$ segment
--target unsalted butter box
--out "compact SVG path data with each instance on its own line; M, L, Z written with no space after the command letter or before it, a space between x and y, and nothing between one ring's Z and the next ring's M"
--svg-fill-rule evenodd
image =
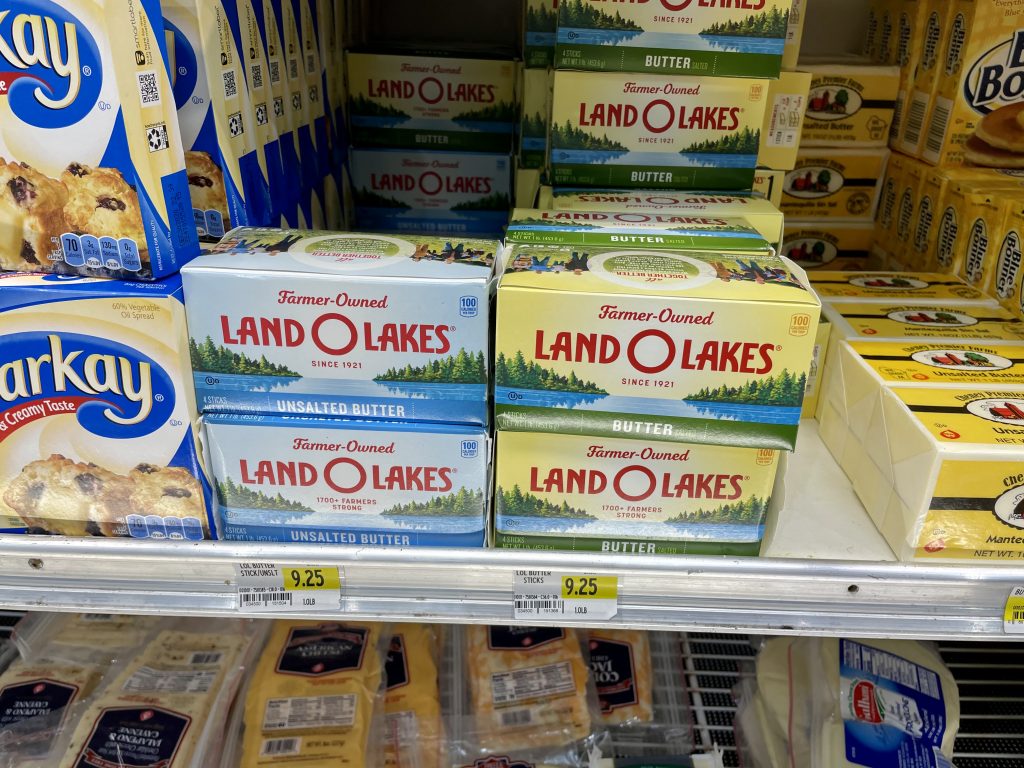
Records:
M213 252L197 259L184 274L196 391L203 412L230 411L487 424L488 287L497 242L429 236L405 238L368 234L241 228L231 231Z
M833 221L826 219L809 219L805 220L787 220L781 253L809 272L816 270L840 270L863 269L869 262L874 230L872 222L857 222Z
M861 272L843 271L818 271L809 275L812 286L823 301L880 301L887 302L910 301L922 301L951 304L989 302L988 297L956 276L942 273L907 273L876 271Z
M709 554L758 555L764 531L765 512L772 495L778 463L778 452L773 450L569 435L498 431L496 440L495 543L500 548L540 549L647 554Z
M829 62L812 60L801 61L800 67L811 74L810 90L800 143L803 147L820 146L887 147L899 84L899 69L894 66L877 66L865 61L837 58Z
M231 540L390 546L482 546L485 541L490 447L487 432L480 427L242 414L208 414L204 419L212 471L215 477L219 520L223 537Z
M887 149L801 148L796 165L787 175L784 183L781 209L787 217L845 219L869 221L873 219L889 153Z
M567 232L562 243L515 245L507 256L498 289L495 376L496 423L499 429L692 442L789 450L794 446L820 306L796 266L776 256L676 249L670 241L590 247Z
M824 302L822 311L834 325L833 337L839 339L941 339L949 341L1013 341L1024 340L1024 323L994 302L951 305L947 302L891 302L856 300L847 302Z

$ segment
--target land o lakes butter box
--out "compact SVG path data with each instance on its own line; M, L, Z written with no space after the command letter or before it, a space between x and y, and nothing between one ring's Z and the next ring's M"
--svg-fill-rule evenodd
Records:
M739 190L750 190L757 158L768 87L767 81L744 78L693 78L650 75L556 71L554 78L550 142L550 165L554 184L570 186Z
M811 84L811 75L806 72L784 72L780 73L779 78L768 82L768 97L760 139L758 158L758 168L781 170L790 170L795 166L808 100L808 95Z
M428 57L351 52L346 55L351 139L354 146L452 150L508 153L512 151L517 116L516 93L516 67L512 61Z
M213 252L195 261L183 275L186 289L191 351L198 399L203 412L226 411L487 424L488 288L497 242L428 236L409 239L369 234L242 228L230 232Z
M235 540L390 546L483 546L485 541L490 448L487 432L480 427L244 414L208 414L204 419L212 471L216 480L219 524L224 538Z
M723 3L664 0L638 0L629 3L604 0L562 0L559 6L555 59L555 67L566 69L711 76L778 78L788 31L791 0L743 0Z
M515 245L505 257L505 269L498 287L495 377L495 410L499 430L547 432L782 449L793 449L820 306L795 266L779 257L677 249L667 242L597 247L580 244L567 232L562 244Z
M765 512L774 487L779 453L773 450L572 435L498 431L496 441L495 544L504 548L664 554L707 554L758 555L764 530Z
M524 7L525 12L523 50L524 67L546 69L553 65L557 22L558 0L526 0Z

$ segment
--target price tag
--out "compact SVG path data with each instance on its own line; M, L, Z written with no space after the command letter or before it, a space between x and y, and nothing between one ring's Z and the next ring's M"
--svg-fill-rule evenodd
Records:
M281 565L274 563L248 562L235 565L239 608L242 612L265 613L315 611L339 611L341 607L342 575L340 568L305 565Z
M514 609L513 614L515 619L572 619L579 620L590 619L605 620L616 616L618 608L618 577L576 573L564 573L548 571L516 571L514 575Z
M1005 604L1003 620L1004 624L1004 632L1008 634L1024 634L1024 586L1018 586L1013 588Z

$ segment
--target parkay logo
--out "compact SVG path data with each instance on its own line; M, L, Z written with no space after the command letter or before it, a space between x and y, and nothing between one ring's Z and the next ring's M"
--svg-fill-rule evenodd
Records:
M349 457L336 457L321 467L309 461L258 459L239 459L239 478L245 486L312 487L322 483L339 494L350 495L368 490L443 493L452 492L454 485L452 477L456 470L451 467L416 465L396 465L386 466L374 464L368 468L361 462Z
M95 41L81 22L60 6L47 0L26 0L9 4L0 11L0 97L6 97L13 113L23 121L38 128L68 127L89 114L98 99L103 77L100 57Z
M981 56L973 65L964 79L964 96L973 109L980 113L985 114L1001 106L1020 101L1024 94L1024 29L1018 29L1012 37L995 46Z
M486 196L492 193L492 178L485 176L442 175L432 171L427 171L418 175L406 173L370 173L371 188L375 191L394 192L417 192L432 197L442 194L456 194Z
M461 83L445 82L433 77L426 77L419 81L386 79L376 80L371 78L367 80L367 93L370 98L380 98L396 100L411 100L416 98L429 105L435 105L443 102L481 104L491 104L495 102L495 86L487 83Z

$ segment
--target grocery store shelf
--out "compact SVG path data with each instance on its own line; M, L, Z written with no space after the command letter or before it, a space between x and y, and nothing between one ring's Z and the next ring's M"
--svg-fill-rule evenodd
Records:
M772 531L765 558L635 556L487 550L423 549L413 550L219 542L161 542L0 536L0 608L226 615L237 613L234 564L251 561L339 566L345 570L342 611L348 617L449 622L511 623L514 572L520 569L617 574L620 578L619 613L610 625L707 631L968 639L1003 638L1003 606L1012 587L1024 583L1024 569L1014 567L913 565L890 562L893 556L873 528L808 421L802 433L800 448L790 461L784 514ZM560 616L556 624L573 623Z

